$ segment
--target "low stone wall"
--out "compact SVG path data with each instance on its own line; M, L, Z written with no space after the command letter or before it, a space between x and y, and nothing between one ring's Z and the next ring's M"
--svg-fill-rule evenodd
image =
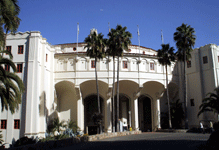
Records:
M120 132L110 133L106 133L94 135L92 135L88 137L88 141L95 141L107 138L115 137L120 136L130 135L135 134L140 134L143 132L139 131L127 131L125 132Z

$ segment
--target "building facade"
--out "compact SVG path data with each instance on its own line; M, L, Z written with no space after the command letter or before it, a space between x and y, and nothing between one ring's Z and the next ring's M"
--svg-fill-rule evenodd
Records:
M46 130L49 123L55 118L59 117L60 120L69 121L71 120L76 121L81 130L89 134L95 133L97 128L91 119L94 112L97 112L97 100L95 74L95 64L93 58L89 58L86 54L85 43L75 43L54 45L50 45L40 32L19 32L14 35L8 33L6 42L7 48L11 50L13 56L13 61L17 66L19 71L18 74L24 82L26 90L22 97L22 104L20 104L19 110L13 114L8 111L0 112L1 126L4 141L10 143L20 137L27 136L32 136L45 137ZM166 75L164 67L158 61L157 56L157 51L142 46L130 45L128 52L124 52L123 57L119 58L120 65L119 82L119 118L126 127L132 127L133 130L154 131L161 128L161 112L167 111L165 88L166 90ZM188 105L189 123L189 127L198 126L201 119L217 119L214 115L202 115L201 118L197 118L197 112L202 100L206 93L212 92L214 88L218 86L218 65L219 47L215 45L208 45L194 50L192 55L191 66L187 66L188 90L188 104L194 102L194 106ZM112 119L112 97L118 95L112 95L113 79L113 62L112 57L108 57L99 60L97 64L101 111L103 115L103 120L102 124L104 132L112 132L113 128ZM182 64L173 62L168 68L169 88L170 101L179 99L183 102L182 79ZM202 64L202 56L204 61L206 55L208 63ZM117 66L117 57L115 61L115 66Z

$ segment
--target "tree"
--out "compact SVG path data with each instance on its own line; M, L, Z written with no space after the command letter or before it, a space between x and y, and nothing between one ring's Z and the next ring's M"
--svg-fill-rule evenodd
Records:
M72 129L73 133L75 133L79 130L77 129L81 129L77 126L77 122L76 122L72 120L71 119L68 123L67 121L67 127L68 129Z
M179 99L174 102L171 102L170 105L171 114L172 126L175 128L181 128L181 123L184 118L184 113L183 109L182 104Z
M20 10L19 6L18 5L18 1L16 0L1 0L0 3L0 36L0 46L4 48L5 48L6 36L9 31L13 33L15 33L20 23L20 18L18 17ZM5 32L7 34L4 34L4 30Z
M171 116L170 114L171 117L172 127L177 129L181 128L182 119L183 121L184 119L184 113L183 109L182 104L179 99L178 100L170 102L170 112ZM169 121L169 112L167 111L168 112L163 112L161 113L162 117L162 128L168 128L169 126L168 127ZM166 104L168 104L167 102Z
M201 116L199 115L202 114L204 112L210 112L208 111L213 112L219 114L219 88L215 88L214 91L217 93L211 93L211 92L206 95L209 97L204 98L202 101L202 103L199 107L200 111L199 111L197 116Z
M113 116L112 120L113 132L115 132L115 96L114 98L115 92L115 63L116 51L114 41L115 43L115 33L116 33L114 29L111 29L111 30L108 35L109 36L109 40L107 40L107 48L108 46L106 53L111 56L113 57L113 81L112 96L112 118Z
M117 123L117 131L119 131L119 126L118 122L119 116L119 57L123 56L123 50L124 50L128 51L128 47L131 43L132 34L128 31L126 31L127 27L122 27L121 25L117 25L116 29L111 29L111 32L108 34L109 38L109 52L112 57L113 55L113 60L116 55L117 57L117 112L117 119L116 117ZM113 88L115 88L114 85ZM113 62L114 64L114 59ZM113 96L114 98L114 95Z
M99 89L98 84L97 67L97 61L98 59L102 59L104 57L105 53L106 39L104 39L102 33L98 34L96 33L98 32L94 29L95 30L91 30L90 36L89 34L88 37L86 37L84 41L87 45L84 47L87 48L87 55L91 58L95 58L95 70L96 84L97 94L98 108L98 112L100 116L101 114L100 108L100 104ZM100 129L100 133L101 131L101 125L99 127Z
M171 61L175 61L175 57L174 48L169 46L169 44L162 44L161 47L162 45L162 49L159 49L157 55L159 63L163 65L164 67L165 65L166 73L166 81L167 91L166 89L167 95L168 109L169 126L170 130L172 127L171 120L170 105L169 95L168 86L168 75L167 66L170 66L171 65Z
M15 74L17 70L15 64L10 60L13 58L10 52L8 51L0 51L1 54L3 54L4 53L9 55L10 59L6 58L3 57L3 55L0 55L0 83L1 81L0 88L0 95L2 108L2 112L4 109L8 110L8 108L11 112L13 114L15 110L19 108L19 104L21 103L21 94L22 94L24 90L24 86L22 80ZM13 72L8 71L4 70L4 67L2 67L6 65L8 65L8 67L13 69Z
M13 114L16 108L17 109L19 108L18 107L21 102L21 94L24 90L24 86L22 80L15 74L16 72L16 68L13 62L12 61L13 55L12 57L11 53L5 50L6 36L9 31L13 33L17 30L18 27L20 22L20 18L18 18L18 17L20 10L17 0L1 0L0 3L0 54L1 52L0 61L0 83L1 81L0 90L0 95L2 108L2 112L4 109L8 110L8 107L12 114ZM13 69L13 72L5 71L4 68L5 65L9 66L7 67ZM10 58L5 58L4 59L3 54L8 54ZM3 32L5 31L6 33Z
M60 122L59 118L55 118L53 121L53 132L56 131L59 133L60 133L61 129L61 128L65 128L66 126L65 121L62 121Z
M186 77L186 61L188 61L191 57L192 47L194 47L196 38L194 28L190 27L191 26L183 23L181 26L176 28L176 32L174 34L174 39L176 43L178 50L176 54L179 61L183 61L184 63L184 88L183 86L184 92L184 100L185 118L185 127L187 130L188 126L188 122L187 105L187 98Z
M1 133L3 131L0 131L0 145L3 145L1 144L5 141L1 139L3 138L3 137Z

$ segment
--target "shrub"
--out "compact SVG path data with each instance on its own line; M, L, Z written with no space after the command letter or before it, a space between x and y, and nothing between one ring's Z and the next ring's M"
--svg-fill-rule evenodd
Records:
M71 137L69 135L61 134L54 137L57 141L58 140L65 139Z
M36 139L32 138L29 138L25 136L26 137L22 137L15 142L14 147L23 146L24 145L33 144L37 143Z

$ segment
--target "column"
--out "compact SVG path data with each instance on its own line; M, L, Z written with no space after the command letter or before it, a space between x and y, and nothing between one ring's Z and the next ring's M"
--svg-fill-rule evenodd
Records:
M138 131L139 129L138 114L138 98L136 99L131 101L131 114L132 120L131 118L132 129Z
M161 129L161 125L160 116L160 99L157 99L157 125L158 129Z
M83 101L79 87L74 89L76 89L77 96L78 94L77 107L77 124L81 131L85 132L84 133L87 131L84 131L84 106Z
M105 132L110 133L112 132L112 126L111 111L112 105L111 101L111 97L108 98L108 99L104 101L104 109L105 107L104 112L104 121L105 125L104 123L104 128Z

